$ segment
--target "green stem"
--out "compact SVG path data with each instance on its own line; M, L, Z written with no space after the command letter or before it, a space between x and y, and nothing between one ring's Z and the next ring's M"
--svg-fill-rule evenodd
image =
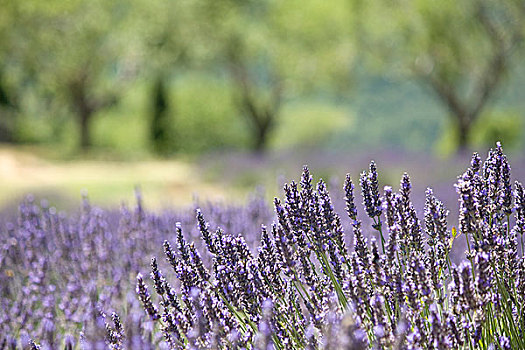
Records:
M382 250L383 255L385 252L385 240L382 231L382 225L381 218L379 217L377 217L377 221L375 217L374 220L374 222L376 229L380 234Z

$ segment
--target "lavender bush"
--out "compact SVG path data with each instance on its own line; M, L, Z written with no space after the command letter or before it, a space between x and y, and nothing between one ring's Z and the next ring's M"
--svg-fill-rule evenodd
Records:
M28 202L22 204L17 224L7 224L2 236L0 256L1 282L0 350L4 348L207 349L525 349L525 259L523 255L523 235L525 228L525 193L520 182L511 183L510 166L499 143L484 162L474 153L470 166L457 180L456 189L459 196L459 227L447 227L448 210L429 188L421 216L412 203L410 177L404 174L398 192L387 186L380 192L376 163L360 175L361 194L357 193L349 174L342 189L347 218L340 217L323 180L315 184L306 166L300 181L284 185L284 198L274 200L275 212L271 226L272 214L259 197L243 207L208 205L195 212L168 212L156 215L143 209L140 200L134 211L123 208L119 214L92 208L86 200L78 217L59 214L54 209ZM463 241L468 244L462 260L451 256L453 246ZM357 213L356 196L362 197L366 217Z

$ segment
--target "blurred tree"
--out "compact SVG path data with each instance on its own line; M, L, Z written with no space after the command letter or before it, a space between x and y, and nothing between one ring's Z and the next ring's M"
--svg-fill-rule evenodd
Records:
M233 89L234 100L240 115L244 117L251 131L252 147L255 152L264 152L269 136L277 125L284 99L295 97L301 92L321 92L325 81L329 81L332 88L335 81L348 83L352 53L346 33L348 17L347 1L335 1L325 4L313 0L282 2L270 1L203 0L199 12L204 18L200 21L201 25L202 41L208 49L207 54L214 68L228 77Z
M138 0L135 11L142 15L133 23L141 29L140 37L143 52L145 52L145 60L142 74L153 77L151 94L152 114L149 120L150 142L155 153L162 155L170 154L177 149L176 135L178 127L174 116L177 112L173 97L175 84L171 83L185 73L194 65L194 61L198 60L197 52L201 44L194 35L199 25L195 5L192 1L172 1L158 0L146 1Z
M7 88L2 76L2 72L0 70L0 142L10 142L14 141L14 123L16 104L12 95L11 94L11 90Z
M246 57L242 54L243 49L242 44L235 44L237 40L233 39L231 43L226 56L231 77L236 91L235 96L235 102L240 111L242 116L246 118L247 123L252 131L253 150L258 153L263 152L266 148L268 137L276 125L280 110L283 94L283 79L277 72L265 72L266 76L263 78L268 84L264 92L259 88L255 71L251 71L249 67L250 63Z
M411 75L424 85L430 88L442 105L446 107L457 129L457 145L461 150L467 146L470 129L494 96L512 69L513 60L523 41L525 26L525 3L521 0L467 0L463 1L447 0L437 2L425 0L395 1L371 1L353 0L354 21L361 46L371 53L375 63L389 62L387 71Z
M13 76L13 72L16 68L17 57L16 44L16 36L17 28L14 26L17 12L20 4L4 0L0 0L0 8L3 8L0 12L0 142L10 142L15 141L15 125L16 111L18 103L18 91L13 87L17 85Z
M118 97L123 87L123 83L133 75L133 61L126 57L126 50L132 50L134 46L127 43L125 35L129 35L129 23L126 23L131 4L124 1L91 1L75 0L66 2L55 0L45 1L29 0L24 3L17 19L17 26L28 25L27 29L15 39L22 44L20 51L24 58L23 67L33 73L32 81L37 84L41 99L50 98L55 105L66 106L71 115L75 116L79 131L79 144L82 150L87 150L91 145L91 126L93 117L100 111L116 103Z
M4 78L7 96L14 96L11 86L30 88L30 93L21 93L25 126L37 114L48 115L40 124L53 124L43 137L54 138L69 130L68 118L72 117L78 127L79 143L82 149L90 148L93 119L117 102L130 78L135 78L140 67L140 84L151 86L151 113L149 120L149 137L157 152L172 152L176 145L173 139L184 131L174 124L185 117L173 119L173 113L182 109L175 107L173 88L182 88L176 82L194 74L205 74L229 91L221 95L233 99L239 116L243 117L251 133L252 147L259 152L265 149L269 136L278 124L283 102L307 94L328 96L335 91L340 92L349 79L353 51L347 31L348 13L347 0L336 0L327 5L314 0L279 2L272 1L200 0L167 1L163 0L61 1L57 0L13 2L9 0L0 0L5 5L0 15L0 74L8 61L15 64L8 69L9 80ZM231 106L228 102L226 109L221 106L210 106L209 111L218 110L220 115ZM245 130L241 127L230 125L217 129Z
M155 153L163 155L167 154L169 151L170 135L169 131L170 127L168 95L163 78L159 77L154 84L153 97L153 105L152 118L150 128L151 139Z
M204 25L201 31L201 38L209 50L203 53L204 61L208 61L213 70L217 68L229 78L233 91L233 99L240 116L244 117L251 134L251 146L254 151L261 152L265 149L268 137L275 126L283 96L283 77L276 68L274 55L275 43L270 40L268 23L270 8L270 1L265 1L203 0L201 14Z

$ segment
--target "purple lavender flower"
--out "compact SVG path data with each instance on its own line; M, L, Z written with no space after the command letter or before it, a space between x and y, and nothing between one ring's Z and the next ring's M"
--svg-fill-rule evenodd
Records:
M504 188L503 172L511 172L502 149L501 145L498 141L496 149L491 149L483 167L483 172L486 190L486 195L488 200L487 205L488 214L495 215L501 208L506 195L506 191ZM510 189L510 178L504 181L509 183L509 191Z
M479 295L482 306L489 302L492 298L491 292L493 284L493 275L492 268L490 264L490 256L487 252L482 252L476 255L476 279L475 281L476 289Z
M362 232L360 222L353 226L354 232L354 251L359 259L360 263L366 271L368 269L370 257L369 256L369 251L367 245L367 241Z
M394 205L395 196L392 192L392 187L390 186L385 186L384 189L383 210L385 214L387 228L391 228L394 224L396 220L395 215L396 217L396 213L395 211L396 209Z
M216 248L215 242L214 238L209 229L209 225L208 224L205 220L200 209L196 209L196 214L198 223L198 227L204 241L210 253L215 254L217 253Z
M205 283L209 280L210 276L205 266L204 265L201 257L200 254L195 247L194 243L193 242L189 245L190 259L190 260L194 268L197 273L199 284Z
M370 168L368 174L365 172L361 173L360 178L360 183L362 190L363 202L366 212L370 218L380 217L382 210L381 201L379 193L377 168L373 160L370 164Z
M482 168L480 156L474 153L469 169L459 178L456 189L460 197L460 231L471 243L467 260L452 266L459 258L451 247L451 231L447 226L447 210L428 188L426 195L424 217L420 217L411 201L411 183L407 174L403 175L399 194L387 186L381 199L377 199L377 170L374 163L361 179L366 206L373 215L374 226L368 227L358 219L351 179L347 176L344 186L344 203L332 199L324 182L320 180L314 190L309 169L304 167L300 185L293 181L284 187L284 200L275 199L276 222L269 233L261 223L271 223L271 208L254 199L245 206L204 204L201 211L186 210L156 214L143 207L140 196L134 209L121 208L120 213L101 210L84 199L80 213L73 215L62 214L43 201L39 206L32 197L21 203L18 217L0 233L0 304L4 312L0 316L0 349L24 347L118 349L277 348L282 349L305 348L473 348L477 347L524 348L522 311L525 300L525 259L519 245L525 226L525 197L522 185L516 181L514 192L510 193L510 165L499 144L490 153ZM149 269L146 256L158 256L162 244L167 261L151 259L151 279L157 295L151 296L141 274L137 274L136 287L128 275ZM370 233L381 228L380 215L383 211L389 236L383 253ZM354 233L353 252L347 252L345 232L348 226ZM345 206L351 223L343 223L335 209ZM171 265L174 275L160 272ZM115 310L110 319L105 317L105 310ZM175 250L166 239L175 240ZM182 233L182 226L191 228Z
M402 178L400 182L400 188L399 192L401 196L403 205L407 209L410 205L410 195L412 187L411 182L411 181L409 176L407 172L403 173Z
M293 181L289 185L285 183L284 190L286 198L285 205L286 212L288 215L290 224L294 231L303 231L307 230L307 226L305 224L304 215L300 196L297 183ZM281 210L276 207L276 211L281 212Z
M177 247L180 253L183 260L185 261L189 261L189 257L188 246L182 232L182 226L180 222L176 222L176 229Z
M154 282L154 286L157 293L162 296L165 292L164 286L165 282L165 280L158 268L157 262L155 257L153 257L151 263L151 277Z
M149 294L148 289L144 282L141 274L139 273L137 276L137 284L136 291L142 303L144 308L151 319L155 321L160 317L158 313L157 307L152 303L151 298Z
M520 304L522 305L525 301L525 257L521 255L516 273L516 278L515 283L516 293L519 299Z
M296 264L293 258L293 253L291 245L288 240L283 231L281 227L277 225L272 225L272 233L275 238L276 242L276 247L278 252L280 256L280 260L284 267L286 267L285 272L287 274L290 276L293 275L294 266Z
M344 184L345 201L346 205L346 211L349 217L355 222L357 219L357 209L354 203L354 186L351 179L350 174L347 174L346 177Z
M447 227L447 218L449 211L444 207L443 203L434 196L431 188L427 188L425 206L425 232L430 239L432 245L438 241L445 245L445 247L449 247L450 237L450 233Z
M29 344L29 346L30 350L40 350L41 348L41 346L37 345L32 339Z
M498 339L499 345L503 350L508 350L512 349L510 341L508 337L504 336L500 336Z
M471 265L469 262L464 261L460 264L459 269L460 280L459 289L459 298L460 306L463 311L472 311L476 310L479 304L479 301L475 291Z
M460 204L459 223L459 230L466 235L477 232L479 224L480 216L479 210L480 206L473 184L472 178L474 176L470 170L467 170L463 175L459 177L456 186L456 191L460 196L459 200Z
M523 243L523 236L525 233L525 192L521 183L517 181L515 183L515 188L514 193L515 203L514 207L516 220L515 228L514 229L516 233L520 235L521 241L522 251L524 246Z
M259 250L258 261L259 270L263 279L267 280L268 284L264 284L266 294L276 297L276 292L282 288L280 276L279 276L281 267L277 250L265 226L262 226L261 241L261 246L257 249Z
M502 179L502 187L500 191L500 200L503 210L506 215L510 215L512 211L512 189L511 184L510 173L511 169L506 156L504 154L502 157L502 168L501 173Z
M373 317L374 325L373 329L374 335L378 342L381 347L390 347L394 342L394 335L391 326L390 322L388 322L387 316L384 311L386 307L384 298L380 295L373 295L371 303L373 313Z
M471 159L471 169L474 174L479 174L482 164L481 158L477 152L474 152Z

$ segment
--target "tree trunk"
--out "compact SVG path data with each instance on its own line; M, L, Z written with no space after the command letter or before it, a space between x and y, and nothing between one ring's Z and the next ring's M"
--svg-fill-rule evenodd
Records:
M261 154L265 152L267 143L266 141L267 137L267 133L261 130L258 130L257 134L255 136L255 140L253 148L253 151L257 154Z
M12 127L13 121L13 114L12 114L0 105L0 142L14 142L13 131L13 125Z
M468 137L470 126L466 123L459 122L458 124L458 128L457 132L458 132L457 138L458 146L458 151L461 152L467 150L468 146Z
M152 117L150 127L150 136L154 152L160 155L165 155L169 153L170 131L168 108L168 93L162 77L159 76L155 82L152 96L153 106Z
M88 75L83 72L70 82L69 85L70 102L73 110L77 115L79 126L80 148L83 152L87 151L91 146L91 119L97 109L96 103L89 97L88 90L89 82Z
M91 133L90 131L91 121L93 113L86 106L82 106L82 108L78 107L80 108L79 112L80 125L79 123L80 129L80 147L83 152L85 152L92 146L91 139Z
M282 85L280 80L277 75L269 80L273 80L271 95L268 101L264 101L261 97L257 97L257 85L251 76L244 60L239 56L237 46L232 44L232 48L228 55L230 61L229 66L232 77L239 91L239 94L237 102L240 112L244 115L250 126L253 140L252 149L256 154L262 154L266 149L269 135L274 129L278 115L282 97Z
M264 153L267 147L268 139L271 129L271 122L267 123L263 123L253 128L254 132L253 131L255 141L253 147L253 149L256 154L260 154ZM273 115L269 120L273 121Z
M3 80L3 76L0 70L0 142L15 142L13 135L15 120L14 122L15 115L14 110L16 106Z

